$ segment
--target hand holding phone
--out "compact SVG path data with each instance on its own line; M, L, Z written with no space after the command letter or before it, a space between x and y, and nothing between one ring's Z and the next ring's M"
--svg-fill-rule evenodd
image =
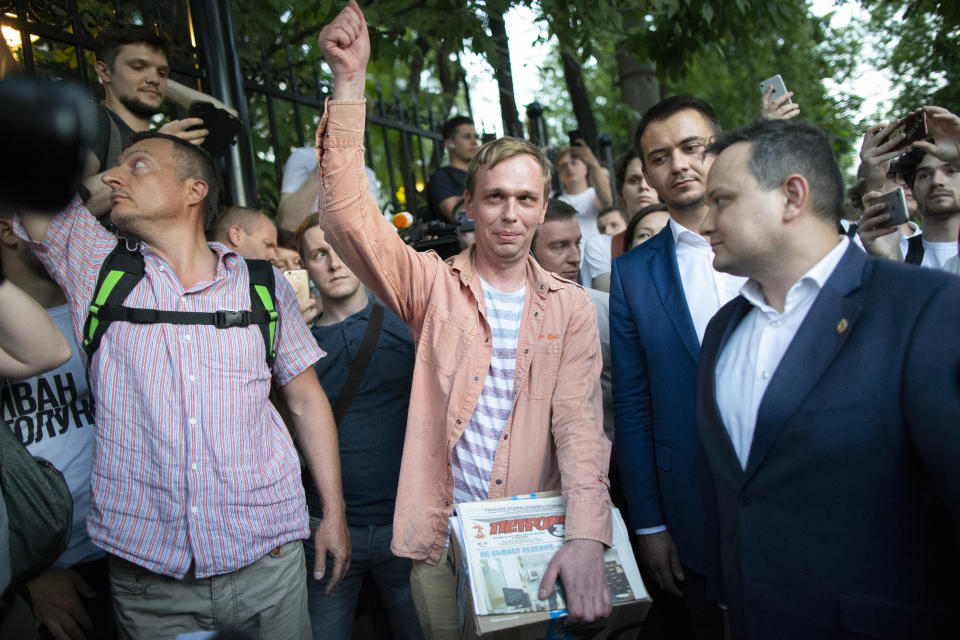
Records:
M778 74L759 83L761 94L761 117L768 120L781 119L789 119L799 115L800 108L798 104L792 102L793 93L787 91L781 76Z
M908 221L909 217L905 195L903 189L898 187L897 189L890 191L879 196L873 203L883 202L886 206L886 210L890 215L890 219L882 225L889 228L898 226Z
M213 156L222 156L235 141L237 135L242 128L242 122L225 109L221 109L206 101L193 101L188 111L188 117L199 118L204 122L199 126L209 131L206 138L200 146Z
M926 139L928 136L928 125L926 112L922 109L909 114L900 120L898 125L894 130L887 138L902 134L903 138L890 151L898 151L908 148L912 143Z

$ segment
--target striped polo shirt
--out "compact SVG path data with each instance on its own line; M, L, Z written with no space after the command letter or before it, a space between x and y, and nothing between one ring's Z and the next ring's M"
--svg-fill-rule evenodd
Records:
M490 325L493 345L491 361L480 397L464 432L454 448L452 458L455 502L468 502L487 499L496 449L513 407L513 390L518 340L526 286L513 293L500 292L481 279L486 318Z

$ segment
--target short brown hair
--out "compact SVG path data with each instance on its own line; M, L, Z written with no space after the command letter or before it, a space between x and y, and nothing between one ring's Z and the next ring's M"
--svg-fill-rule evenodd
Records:
M96 59L103 62L112 70L120 47L131 44L143 44L160 51L169 59L172 52L172 44L169 38L164 34L158 33L151 28L145 26L129 24L111 24L98 34L95 44Z
M295 234L295 241L296 249L301 258L301 262L305 265L307 264L307 258L304 252L304 243L303 239L306 232L308 230L319 225L319 212L315 212L304 219L297 228Z
M465 190L472 195L475 187L476 177L481 169L492 169L502 162L524 154L531 155L540 166L544 184L544 200L548 197L551 188L552 166L549 160L540 148L532 143L525 140L508 136L504 136L496 140L484 144L474 156L469 165Z

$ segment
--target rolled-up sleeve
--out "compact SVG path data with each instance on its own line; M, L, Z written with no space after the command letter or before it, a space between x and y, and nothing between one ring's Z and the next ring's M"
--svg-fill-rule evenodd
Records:
M552 429L561 477L561 484L567 507L565 530L567 539L593 539L609 546L611 542L611 527L608 470L611 444L603 432L602 393L599 381L602 363L595 308L584 290L578 289L564 341L552 403Z

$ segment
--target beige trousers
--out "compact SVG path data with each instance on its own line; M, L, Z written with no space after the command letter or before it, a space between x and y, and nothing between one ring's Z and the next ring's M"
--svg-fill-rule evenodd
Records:
M411 590L417 616L425 638L429 640L459 640L461 636L457 610L457 587L447 549L444 550L437 565L430 565L423 561L414 560L411 572Z
M294 540L282 546L249 565L230 573L202 579L195 578L191 569L181 580L151 572L137 565L113 556L109 558L111 587L119 637L125 640L171 639L182 633L237 628L264 639L310 640L310 626L307 608L306 572L302 541Z

